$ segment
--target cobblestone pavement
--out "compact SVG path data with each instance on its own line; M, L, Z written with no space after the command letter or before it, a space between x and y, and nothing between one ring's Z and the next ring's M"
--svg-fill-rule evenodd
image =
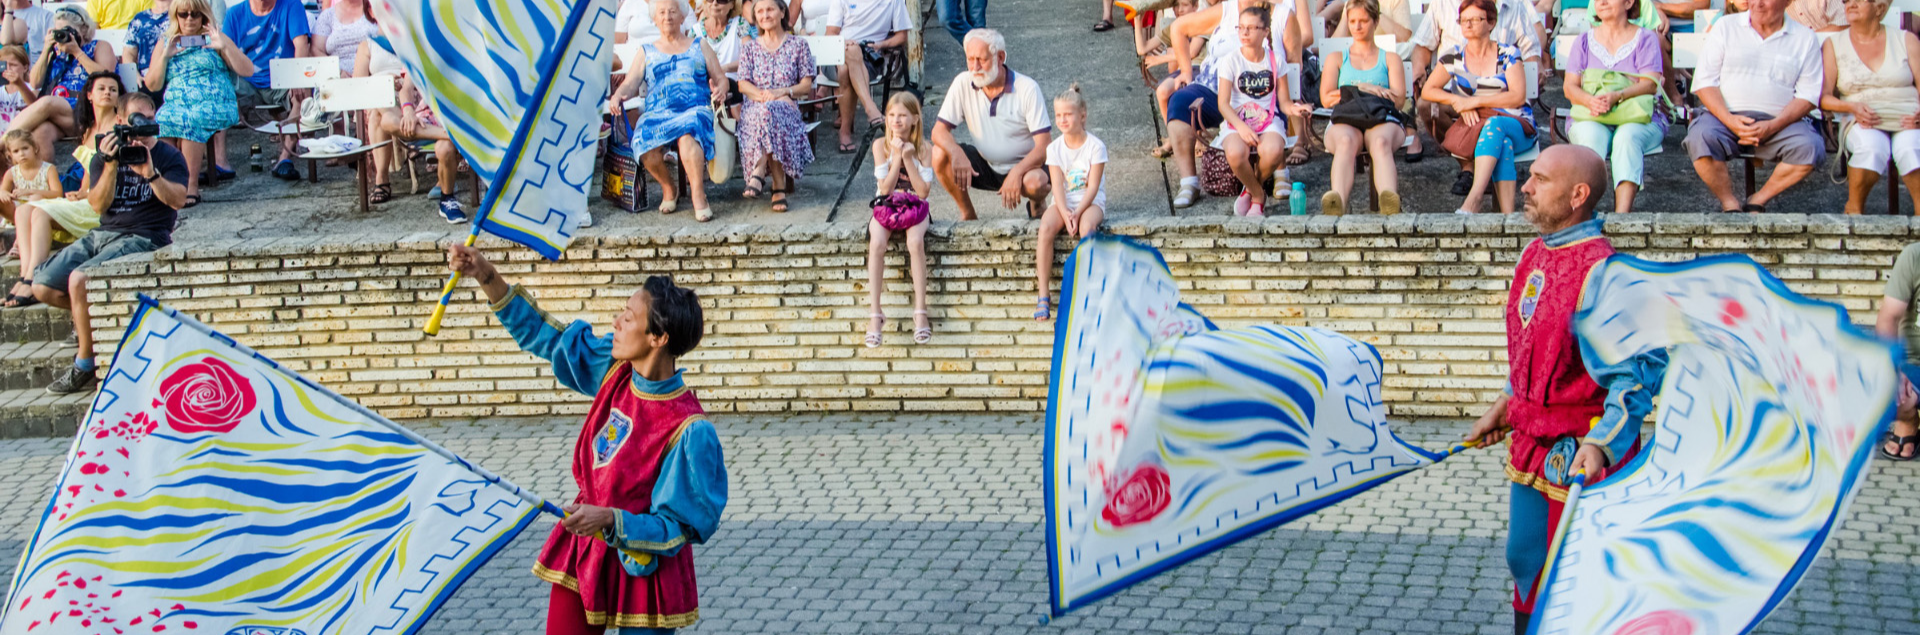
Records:
M1043 628L1036 624L1047 603L1039 489L1042 430L1037 416L893 415L770 415L720 418L733 496L720 533L698 552L703 616L693 633L1347 633L1510 633L1502 536L1505 502L1495 453L1465 454L1168 573ZM1786 603L1759 630L1768 633L1920 633L1913 580L1920 570L1919 468L1876 460L1870 480L1825 554ZM526 571L552 524L542 519L504 550L451 599L425 632L438 635L500 635L542 632L547 589ZM565 465L577 419L480 421L421 427L421 433L535 491L560 500L574 495ZM48 497L65 440L29 439L0 442L0 486L22 493L0 513L0 558L15 561ZM1400 425L1401 436L1428 447L1441 448L1465 424L1436 422Z

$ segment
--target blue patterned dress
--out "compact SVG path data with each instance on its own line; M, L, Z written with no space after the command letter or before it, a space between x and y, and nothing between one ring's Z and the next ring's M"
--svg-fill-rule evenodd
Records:
M713 156L714 124L708 73L699 41L690 44L687 51L673 55L662 53L652 44L643 45L647 65L646 78L649 91L641 118L635 125L633 147L636 155L664 146L675 147L680 136L693 135L704 151L703 160Z
M162 137L183 139L205 143L216 133L238 122L237 100L229 69L219 54L207 48L191 48L178 51L168 61L164 103L156 114Z
M84 89L89 73L85 66L78 59L64 53L56 53L49 63L48 78L51 89L42 91L42 95L52 95L64 98L70 106L74 106ZM82 45L82 53L90 59L100 41L96 40Z

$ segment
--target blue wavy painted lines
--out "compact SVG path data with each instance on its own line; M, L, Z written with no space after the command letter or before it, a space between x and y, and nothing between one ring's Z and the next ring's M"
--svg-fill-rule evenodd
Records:
M1273 326L1220 330L1180 300L1177 285L1157 251L1129 240L1101 235L1082 242L1070 260L1055 345L1045 469L1051 587L1055 615L1077 608L1187 561L1328 505L1433 461L1437 457L1399 441L1387 427L1380 393L1382 362L1372 346L1327 330Z
M572 239L585 212L613 56L614 0L384 0L374 3L386 39L404 62L459 148L488 186L479 215L480 229L528 246L555 260Z
M1788 594L1834 528L1863 477L1875 434L1889 419L1896 380L1893 349L1854 327L1839 307L1802 298L1746 257L1727 256L1663 265L1616 255L1594 273L1576 326L1589 365L1612 365L1650 351L1668 349L1671 361L1653 438L1643 453L1616 475L1583 493L1534 625L1537 633L1598 634L1712 634L1749 632Z
M280 369L276 365L152 304L142 304L89 420L75 440L54 496L13 580L0 635L41 633L117 635L160 632L349 634L412 633L470 572L526 525L538 508L459 462L354 409L337 396Z

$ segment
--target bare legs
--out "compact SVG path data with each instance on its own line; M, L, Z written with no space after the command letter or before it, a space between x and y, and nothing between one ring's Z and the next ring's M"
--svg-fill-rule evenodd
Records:
M1393 153L1404 142L1406 133L1400 126L1391 124L1377 125L1363 133L1354 127L1343 124L1334 124L1326 131L1326 143L1333 156L1330 190L1338 195L1343 205L1351 203L1351 191L1356 179L1358 152L1363 143L1368 150L1374 190L1381 192L1397 192L1397 170Z
M1709 157L1703 157L1692 162L1698 175L1721 205L1723 210L1737 210L1743 208L1743 204L1733 193L1731 178L1727 170L1728 163L1714 160ZM1811 174L1814 166L1782 163L1777 166L1762 187L1748 198L1746 204L1762 206Z
M869 251L867 260L869 279L869 308L872 316L868 331L877 334L883 326L884 318L880 317L886 265L885 256L892 234L876 220L869 220ZM928 286L927 279L928 268L925 246L925 236L931 221L924 221L906 230L905 238L913 287L916 329L928 328L927 303Z
M849 41L846 43L845 62L840 65L837 77L839 83L838 100L840 135L839 143L843 148L853 143L852 135L855 101L863 109L870 121L883 119L883 114L872 98L864 55L859 42Z
M1227 136L1224 151L1232 170L1247 191L1251 202L1249 213L1264 208L1267 194L1262 186L1263 176L1272 174L1283 160L1284 142L1279 134L1270 132L1259 136L1257 152L1258 166L1251 159L1250 154L1253 150L1236 134Z
M41 152L43 161L52 162L54 157L54 145L63 133L76 131L72 107L64 98L48 96L43 97L19 112L12 121L8 128L18 130L32 130Z
M1877 171L1848 167L1848 198L1844 212L1849 215L1861 215L1864 210L1864 203L1874 186L1879 183L1882 175ZM1920 170L1915 170L1900 177L1907 190L1909 200L1915 204L1916 215L1920 215L1920 198L1916 198L1916 187L1920 187ZM1891 215L1897 215L1899 210L1891 209L1887 212Z
M1060 205L1053 205L1048 208L1041 221L1036 249L1036 287L1040 296L1050 298L1051 276L1057 238L1065 228L1065 220L1063 215L1069 211ZM1079 217L1078 232L1072 235L1077 239L1082 239L1096 232L1104 218L1104 211L1098 204L1090 207Z

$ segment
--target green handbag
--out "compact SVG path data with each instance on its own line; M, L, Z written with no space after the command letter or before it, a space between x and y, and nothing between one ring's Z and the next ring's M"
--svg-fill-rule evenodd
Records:
M1651 123L1654 109L1654 95L1642 95L1616 103L1610 111L1595 117L1585 105L1575 105L1571 110L1571 117L1577 121L1590 121L1612 126L1634 123ZM1591 68L1583 71L1581 79L1582 89L1589 94L1597 95L1627 89L1640 77L1635 75L1618 71Z

